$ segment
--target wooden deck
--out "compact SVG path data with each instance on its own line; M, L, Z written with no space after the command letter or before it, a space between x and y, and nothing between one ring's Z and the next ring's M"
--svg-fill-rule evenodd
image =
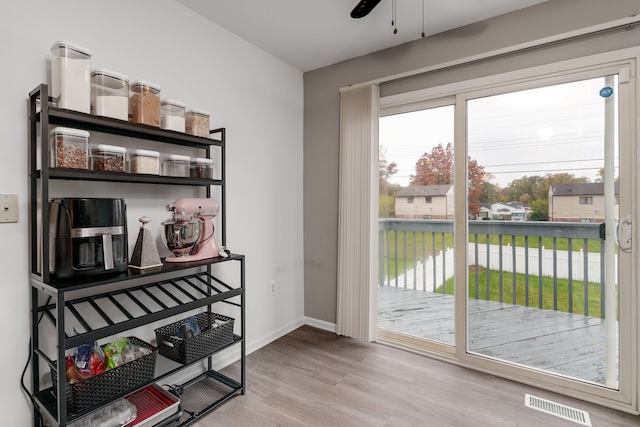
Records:
M487 356L588 381L604 384L606 371L605 344L605 320L581 315L481 300L469 299L469 351ZM384 286L378 289L378 327L384 329L454 345L454 296L392 287Z

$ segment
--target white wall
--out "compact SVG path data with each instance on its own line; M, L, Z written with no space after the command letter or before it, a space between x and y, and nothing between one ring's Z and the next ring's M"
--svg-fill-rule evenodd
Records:
M92 66L108 68L126 74L132 79L144 79L160 84L163 96L179 99L188 105L210 111L212 127L227 127L227 243L232 251L247 255L247 339L249 351L265 344L301 323L303 315L302 167L302 116L303 88L302 73L249 44L171 0L114 0L99 3L80 0L31 0L27 2L2 2L0 9L0 112L2 127L0 166L0 193L19 194L19 223L0 225L0 272L2 291L0 298L0 323L3 327L0 372L4 387L0 403L4 426L26 426L31 424L31 408L20 387L20 373L27 359L30 328L29 324L28 239L27 104L28 92L42 82L47 82L49 48L56 40L65 39L89 48L93 52ZM127 199L131 248L137 233L137 218L145 214L152 216L156 226L168 216L163 206L190 191L169 186L151 187L113 184L56 182L54 191L64 195L68 191L97 196L116 194ZM276 279L278 293L270 297L268 292L269 279Z

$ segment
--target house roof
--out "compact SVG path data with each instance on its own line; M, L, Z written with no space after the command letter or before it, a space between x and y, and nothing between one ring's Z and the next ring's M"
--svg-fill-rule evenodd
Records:
M555 184L551 185L550 190L551 194L555 196L567 196L604 195L604 183L582 183L580 184ZM619 183L615 182L615 194L619 194Z
M396 194L396 197L409 197L432 196L444 196L449 192L453 185L424 185L422 186L409 186L402 189Z

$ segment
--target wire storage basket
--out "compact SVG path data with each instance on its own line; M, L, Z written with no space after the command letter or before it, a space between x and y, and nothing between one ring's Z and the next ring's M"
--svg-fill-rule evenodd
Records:
M155 329L156 336L160 355L164 356L179 363L188 364L209 355L233 342L233 337L234 319L214 313L204 312L194 316L200 329L201 333L187 338L182 338L179 334L180 330L186 325L189 319L184 319L162 327Z
M66 384L66 397L68 412L77 413L101 404L110 399L114 396L137 388L155 378L155 368L158 351L155 347L135 337L128 337L129 342L133 345L149 349L151 353L127 363L78 382ZM57 379L56 370L52 368L51 371L54 394L57 390Z

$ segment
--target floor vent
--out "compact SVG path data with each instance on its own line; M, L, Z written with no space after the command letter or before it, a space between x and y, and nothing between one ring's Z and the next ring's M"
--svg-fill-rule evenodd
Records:
M591 427L592 425L588 412L572 408L568 406L544 399L527 394L525 394L525 406L534 409L574 422L586 426Z

